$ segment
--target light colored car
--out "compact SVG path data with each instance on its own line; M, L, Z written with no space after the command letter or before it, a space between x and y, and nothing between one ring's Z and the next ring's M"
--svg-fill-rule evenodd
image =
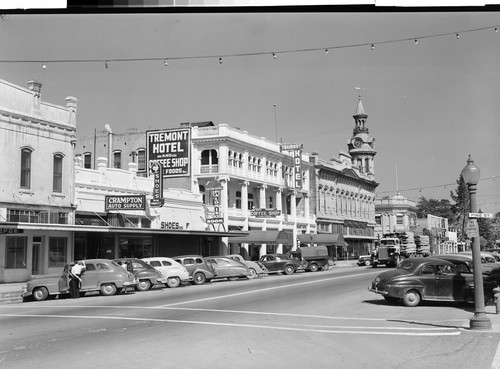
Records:
M230 255L226 255L226 257L236 260L242 263L247 266L250 270L250 274L249 278L256 278L265 274L267 274L267 270L264 265L258 262L246 260L240 255L238 254L228 254Z
M178 287L182 283L189 283L189 273L185 267L171 258L165 257L151 257L141 259L148 264L152 266L161 273L164 278L167 278L166 285L170 288L174 288Z
M230 258L224 257L206 257L205 259L212 264L216 272L216 278L227 278L230 280L235 280L239 278L250 278L251 273L247 266L240 262L236 260Z
M82 261L85 266L85 270L81 276L82 281L80 291L81 296L90 291L100 291L101 295L110 296L124 289L133 288L137 283L135 277L115 262L107 259L91 259ZM69 294L69 264L64 267L62 274L36 278L29 280L23 290L23 297L32 297L38 301L46 300L49 296L64 295Z

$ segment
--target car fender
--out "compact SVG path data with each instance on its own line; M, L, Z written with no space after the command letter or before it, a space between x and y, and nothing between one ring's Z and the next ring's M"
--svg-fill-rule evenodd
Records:
M425 297L424 285L418 281L398 281L398 283L393 283L395 282L388 283L386 289L390 296L398 297L402 298L408 291L413 290L417 290L424 299Z

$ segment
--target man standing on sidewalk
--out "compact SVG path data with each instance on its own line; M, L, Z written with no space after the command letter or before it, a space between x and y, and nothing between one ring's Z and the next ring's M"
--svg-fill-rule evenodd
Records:
M84 271L85 271L85 267L82 261L76 262L75 260L75 263L73 267L71 267L70 272L70 276L69 287L72 298L79 298L80 296L81 280L81 276Z

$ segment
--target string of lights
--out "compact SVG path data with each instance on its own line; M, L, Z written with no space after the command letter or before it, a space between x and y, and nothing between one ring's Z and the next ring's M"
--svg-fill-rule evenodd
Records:
M461 34L489 30L493 30L498 33L500 25L494 25L483 27L421 36L396 39L373 42L368 42L340 45L312 48L293 49L277 51L261 51L257 52L211 55L175 56L127 58L84 59L65 59L27 60L23 59L13 60L6 59L0 61L0 63L42 63L42 68L46 69L48 64L63 63L103 63L105 68L109 68L110 63L139 62L160 61L167 67L169 61L176 60L211 59L217 59L219 64L223 64L223 60L229 58L249 57L267 55L272 56L273 59L277 59L279 54L304 53L321 51L327 54L332 50L363 47L369 47L374 51L376 46L386 44L406 42L411 42L418 46L420 40L450 36L454 36L459 40Z
M402 192L417 191L421 192L426 189L444 187L442 188L447 188L447 186L455 186L457 185L456 181L455 183L451 183L441 184L430 186L425 186L412 188L404 189L398 189L399 192ZM496 176L492 176L492 177L483 178L478 181L496 180ZM386 191L378 192L377 190L377 194L384 194L393 193L396 191Z

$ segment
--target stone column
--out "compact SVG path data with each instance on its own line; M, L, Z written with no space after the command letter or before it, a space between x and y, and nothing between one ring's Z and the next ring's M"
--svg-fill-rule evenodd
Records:
M267 208L266 203L266 193L267 185L262 184L262 185L259 186L259 207L260 209L264 209Z

